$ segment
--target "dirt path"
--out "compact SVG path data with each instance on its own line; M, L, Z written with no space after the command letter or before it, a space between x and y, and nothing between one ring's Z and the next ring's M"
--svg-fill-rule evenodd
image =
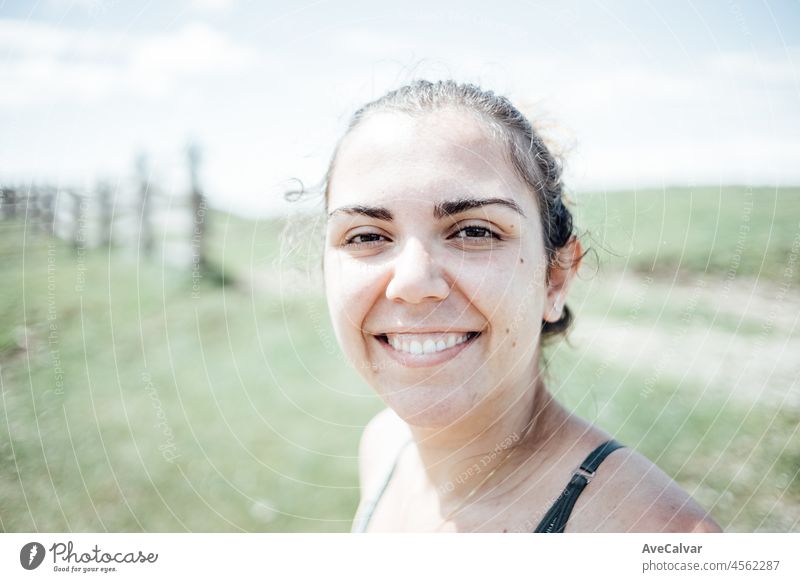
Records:
M622 317L578 316L571 339L576 347L588 350L600 358L635 368L647 378L643 391L661 378L676 382L679 386L702 386L704 390L728 395L732 398L749 404L755 402L800 408L800 291L770 282L751 280L729 283L708 277L675 283L631 275L612 274L603 276L601 283L619 305L630 305L629 315ZM670 315L668 325L657 317L640 315L643 305L653 301L660 305L666 300L680 310L680 316ZM715 317L730 315L743 326L741 331L714 324Z

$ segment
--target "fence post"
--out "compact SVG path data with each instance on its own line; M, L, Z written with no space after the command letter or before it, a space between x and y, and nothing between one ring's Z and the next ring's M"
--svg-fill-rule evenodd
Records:
M113 222L111 207L111 187L107 182L103 181L98 184L96 191L98 207L99 232L100 232L99 244L102 246L110 246L112 242Z
M87 244L85 227L86 225L86 201L84 196L78 191L70 189L69 192L73 204L72 217L72 225L71 241L72 245L75 250L84 249Z
M55 223L55 203L56 195L53 187L45 184L39 197L40 202L41 228L51 236L56 236Z
M199 146L192 142L188 147L187 151L190 175L192 220L191 253L191 266L193 273L193 279L199 279L208 267L205 249L205 242L207 214L207 203L200 184L199 175L199 167L201 159L201 154Z
M150 192L150 184L147 158L145 154L140 154L137 159L137 172L139 183L139 204L138 208L139 212L139 246L144 255L151 256L153 249L153 236L151 220L151 204L149 200Z
M6 219L12 219L16 217L16 204L17 200L15 188L10 187L2 189L2 201L3 217Z
M26 219L31 226L36 226L40 217L39 194L39 188L32 184L27 188L26 205Z

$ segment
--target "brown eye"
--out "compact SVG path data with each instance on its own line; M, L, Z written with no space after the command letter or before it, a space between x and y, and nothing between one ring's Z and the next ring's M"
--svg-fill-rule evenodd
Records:
M453 235L455 238L466 239L487 239L491 238L500 240L499 236L491 230L485 227L471 225L464 227L458 231Z
M345 241L345 245L354 246L365 246L380 242L380 239L387 239L384 236L376 233L359 233L349 238Z

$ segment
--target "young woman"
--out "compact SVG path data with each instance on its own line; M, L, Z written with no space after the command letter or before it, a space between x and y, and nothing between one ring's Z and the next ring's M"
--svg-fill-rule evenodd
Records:
M540 374L541 341L566 330L572 317L564 302L584 253L562 198L560 167L525 117L506 99L472 85L420 81L392 92L358 110L332 158L324 192L328 217L324 259L326 294L337 338L345 354L389 407L367 424L360 447L361 501L353 531L479 532L718 531L718 526L669 477L640 455L555 402Z

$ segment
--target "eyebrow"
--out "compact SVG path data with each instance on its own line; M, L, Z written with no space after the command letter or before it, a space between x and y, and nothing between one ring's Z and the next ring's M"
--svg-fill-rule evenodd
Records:
M452 200L435 203L433 214L436 219L465 212L469 210L491 205L500 205L511 209L525 218L524 213L517 203L511 199L501 198L461 198ZM339 213L354 215L364 215L378 220L393 221L394 216L390 210L384 207L380 207L360 205L353 205L338 208L328 213L329 217Z
M436 204L434 208L434 217L440 219L446 216L457 214L473 209L491 205L499 205L504 206L513 210L525 218L525 214L516 202L510 199L504 198L461 198L454 200L441 202Z
M330 212L327 216L331 217L339 213L351 215L364 215L375 219L387 221L392 221L394 217L392 213L384 207L378 207L359 205L353 205L338 208Z

